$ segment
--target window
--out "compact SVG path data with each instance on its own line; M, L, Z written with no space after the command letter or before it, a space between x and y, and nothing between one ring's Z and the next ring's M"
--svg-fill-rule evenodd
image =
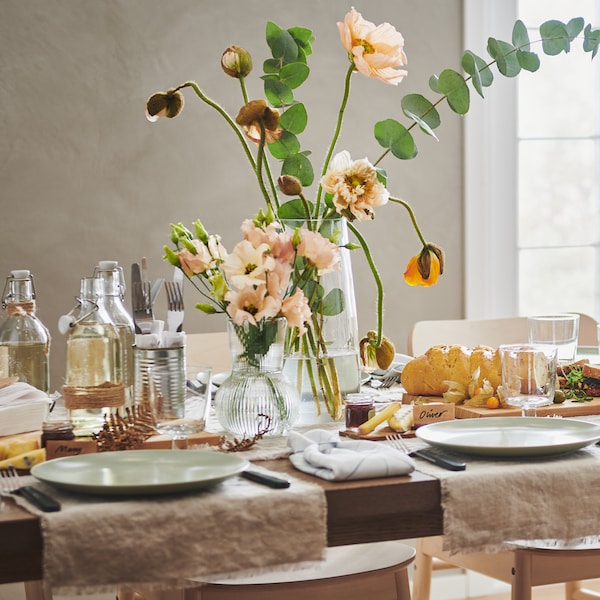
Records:
M600 136L600 56L592 61L589 54L581 51L581 41L575 41L571 53L549 58L537 49L542 65L536 74L524 73L512 81L499 75L483 103L473 96L473 109L467 118L465 131L466 233L466 317L473 318L572 310L600 317ZM514 19L520 18L529 26L536 27L545 20L556 18L566 21L575 16L582 16L596 27L600 25L600 0L573 0L568 3L557 0L512 0L505 2L466 0L465 5L465 25L466 47L480 54L485 47L487 35L509 40Z

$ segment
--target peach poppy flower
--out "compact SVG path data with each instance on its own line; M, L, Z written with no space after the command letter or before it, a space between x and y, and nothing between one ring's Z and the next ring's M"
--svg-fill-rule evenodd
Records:
M404 38L390 23L384 23L378 26L364 19L353 7L343 21L337 23L343 47L346 49L357 70L365 76L378 79L386 83L396 85L407 75L407 71L398 68L407 64L407 58L404 52Z
M186 248L178 252L178 255L181 267L185 274L189 277L206 272L211 266L213 259L208 249L203 243L198 240L192 240L191 242L196 250L196 254Z
M418 255L414 256L410 259L404 274L404 278L407 284L413 286L422 285L420 286L428 287L436 284L444 269L444 252L440 247L433 244L427 244Z
M320 182L325 192L333 195L333 202L338 213L345 216L352 221L356 219L362 221L374 218L374 208L387 204L389 193L385 186L377 179L377 173L374 167L366 158L353 161L348 151L343 151L334 156L325 175Z
M279 120L280 116L277 109L270 108L264 100L252 100L241 108L236 118L236 123L241 126L250 140L258 144L261 138L261 123L265 130L265 143L269 144L275 141L281 137L283 133L283 129L279 127Z
M222 264L221 267L225 275L234 287L239 288L261 284L265 282L266 273L274 268L275 264L275 260L269 255L269 246L265 243L254 247L250 241L246 240L242 240L234 248L231 254L228 255Z
M281 301L267 294L265 284L255 287L251 285L239 290L230 290L225 295L225 300L229 303L226 310L228 314L236 325L242 325L245 321L249 321L254 325L264 318L273 318L277 316L281 308Z
M311 230L301 229L300 234L301 238L297 248L298 254L306 258L310 263L316 267L319 276L333 271L338 271L341 269L339 247L328 239L324 237L319 233Z
M307 330L305 323L310 322L311 316L311 312L308 301L303 292L299 289L297 289L294 295L291 296L284 299L282 304L281 311L283 315L287 320L289 326L298 328L298 334L303 335Z

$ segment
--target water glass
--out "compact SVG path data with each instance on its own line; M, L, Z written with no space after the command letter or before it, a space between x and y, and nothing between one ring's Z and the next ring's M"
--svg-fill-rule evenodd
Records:
M150 404L156 432L171 436L173 443L173 448L187 448L188 437L205 429L207 419L210 406L212 371L210 367L187 365L183 373L166 366L154 367L149 370L150 390ZM179 389L179 383L183 378L185 382L185 389L182 396Z
M567 313L554 315L528 317L529 342L533 344L550 344L558 347L558 360L560 363L567 364L575 360L578 339L579 325L579 315Z
M522 408L522 416L536 416L536 407L553 404L557 373L557 347L547 344L512 344L499 346L501 362L502 387L506 403L512 406L518 406Z

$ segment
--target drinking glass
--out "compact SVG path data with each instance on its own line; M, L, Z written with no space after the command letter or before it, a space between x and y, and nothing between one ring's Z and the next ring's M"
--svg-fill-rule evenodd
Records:
M189 436L204 430L206 425L210 406L211 392L212 368L203 366L187 365L184 370L161 366L149 369L150 389L150 404L156 432L171 436L173 448L187 448Z
M566 313L546 316L536 316L528 317L529 343L536 344L552 344L558 348L558 361L565 364L572 363L575 359L578 339L579 325L579 314L574 314Z
M536 416L537 407L552 404L554 396L557 373L557 347L547 344L512 344L499 346L501 361L502 386L506 402L510 405L522 407L522 416Z

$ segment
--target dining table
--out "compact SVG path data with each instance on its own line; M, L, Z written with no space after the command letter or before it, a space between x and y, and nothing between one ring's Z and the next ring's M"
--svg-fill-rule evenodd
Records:
M295 492L308 514L306 522L294 513L282 520L265 519L265 527L249 526L257 547L267 549L280 527L289 547L294 547L294 536L310 522L313 508L316 522L321 513L323 521L322 546L333 546L443 535L448 552L501 551L522 540L559 543L600 537L600 449L594 440L567 451L515 456L504 453L480 456L471 453L457 454L467 464L464 471L450 471L418 458L414 459L415 470L405 475L342 481L331 481L297 470L289 460L290 450L284 437L275 440L265 437L246 453L239 453L259 470L287 478L291 483L289 490L275 490L254 484L239 478L220 483L207 494L206 490L190 491L170 501L157 496L142 499L156 514L191 505L195 511L205 503L214 502L221 523L233 523L240 505L234 502L237 496L247 494L251 502L269 501L284 502ZM60 527L51 528L58 513L44 514L17 497L14 501L5 499L0 518L0 583L38 581L48 577L49 552L55 548L49 542L48 531L60 532ZM79 498L26 475L25 481L50 492L66 503L65 516L72 514L78 518L63 521L76 527L91 526L85 515L132 507L113 498ZM78 584L81 580L68 578L69 564L77 564L76 545L59 546L66 576L63 582ZM213 547L202 548L203 540L194 540L194 552L201 556L211 556L215 543L208 538L204 543ZM402 387L381 392L380 402L402 398ZM429 443L418 437L406 437L411 450L427 447ZM579 415L574 420L600 425L600 415ZM120 536L134 535L125 519L118 522ZM328 425L328 432L336 435L344 429L342 422ZM70 531L71 539L85 538L89 531ZM179 540L168 538L168 530L164 543L176 547ZM196 562L200 576L211 572ZM173 566L166 561L163 566L166 572ZM232 554L234 549L224 548L224 554ZM151 546L144 554L149 557L153 550ZM597 348L591 356L597 362ZM188 516L193 522L195 512Z

